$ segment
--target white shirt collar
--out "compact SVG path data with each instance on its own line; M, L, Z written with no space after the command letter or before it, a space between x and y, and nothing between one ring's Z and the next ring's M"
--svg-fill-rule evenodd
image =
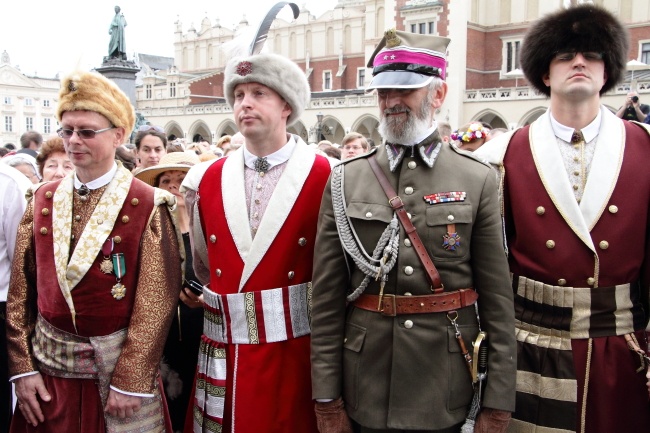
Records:
M114 162L112 168L105 174L85 184L90 190L94 190L102 187L108 184L112 180L116 173L118 168L117 164ZM74 188L79 189L83 184L78 178L75 171L74 180Z
M554 118L552 113L550 113L551 124L555 135L563 141L570 143L574 129L561 124ZM586 143L590 142L598 135L602 118L602 113L599 109L597 116L591 123L581 130Z
M269 165L269 169L285 162L290 158L297 144L292 134L289 138L287 142L282 148L271 154L266 156ZM248 168L255 169L255 162L259 156L253 154L244 146L243 153L244 151L244 160L245 164Z

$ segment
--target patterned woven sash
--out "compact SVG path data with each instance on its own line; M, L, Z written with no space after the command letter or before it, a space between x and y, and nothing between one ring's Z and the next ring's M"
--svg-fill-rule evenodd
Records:
M111 377L127 335L128 330L124 329L110 335L98 337L83 337L65 332L53 326L39 315L36 322L35 333L32 339L34 353L40 372L56 377L82 379L93 379L98 381L98 388L103 405L106 405ZM130 418L122 419L104 413L107 433L161 432L165 431L162 403L162 398L157 385L154 389L154 397L142 398L141 409Z
M204 332L199 351L195 398L193 410L193 432L222 432L223 418L226 394L226 344L260 344L278 342L300 337L310 334L310 314L311 282L297 285L253 292L220 295L204 287Z

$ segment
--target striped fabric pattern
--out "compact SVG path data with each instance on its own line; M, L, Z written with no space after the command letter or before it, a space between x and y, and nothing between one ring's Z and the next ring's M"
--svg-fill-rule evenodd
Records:
M110 335L95 337L81 337L58 329L50 324L39 315L37 319L34 336L32 341L35 355L41 372L56 377L82 379L94 379L98 381L98 389L104 406L107 401L112 374L121 352L122 346L127 335L126 328ZM154 397L141 398L141 409L131 417L123 419L104 413L107 433L164 432L165 428L160 388L156 386L153 391Z
M523 277L513 276L513 289L515 293L516 335L518 345L517 398L517 418L510 422L509 432L571 432L575 430L578 395L577 383L574 370L571 340L627 334L642 326L642 312L638 300L630 299L630 283L611 287L583 288L556 286L546 284Z
M205 310L204 327L204 335L213 341L231 344L259 344L277 342L300 337L310 334L310 307L309 300L311 289L311 282L302 284L253 292L247 292L224 295L217 294L206 287L204 291Z
M310 334L310 312L311 282L297 285L253 292L219 295L204 286L204 334L200 345L193 414L193 432L212 433L221 433L223 422L226 393L226 344L260 344L284 341Z

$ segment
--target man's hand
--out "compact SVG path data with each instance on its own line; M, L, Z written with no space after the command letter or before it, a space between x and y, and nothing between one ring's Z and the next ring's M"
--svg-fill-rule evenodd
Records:
M189 288L185 287L180 293L179 297L184 304L191 308L196 308L203 307L204 300L203 299L203 295L198 296L192 292Z
M474 433L505 433L511 418L511 412L488 408L483 408L479 414L474 429Z
M44 422L45 418L41 409L39 401L39 397L44 402L49 402L51 397L44 384L41 373L20 377L14 381L16 394L18 402L17 406L27 421L33 426L37 426L39 422Z
M141 398L120 393L110 388L106 408L105 406L105 411L112 416L122 418L122 419L131 417L141 409Z
M342 399L340 396L338 399L328 402L315 402L315 411L317 422L317 426L320 433L352 433L352 428L351 423L344 408L344 404Z

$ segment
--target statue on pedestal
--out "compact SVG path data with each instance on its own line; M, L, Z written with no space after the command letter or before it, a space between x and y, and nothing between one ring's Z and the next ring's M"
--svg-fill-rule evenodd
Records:
M121 9L119 6L115 6L115 15L111 23L109 30L109 34L111 35L108 52L108 59L113 59L126 60L125 35L125 28L127 24L123 13L120 13Z

